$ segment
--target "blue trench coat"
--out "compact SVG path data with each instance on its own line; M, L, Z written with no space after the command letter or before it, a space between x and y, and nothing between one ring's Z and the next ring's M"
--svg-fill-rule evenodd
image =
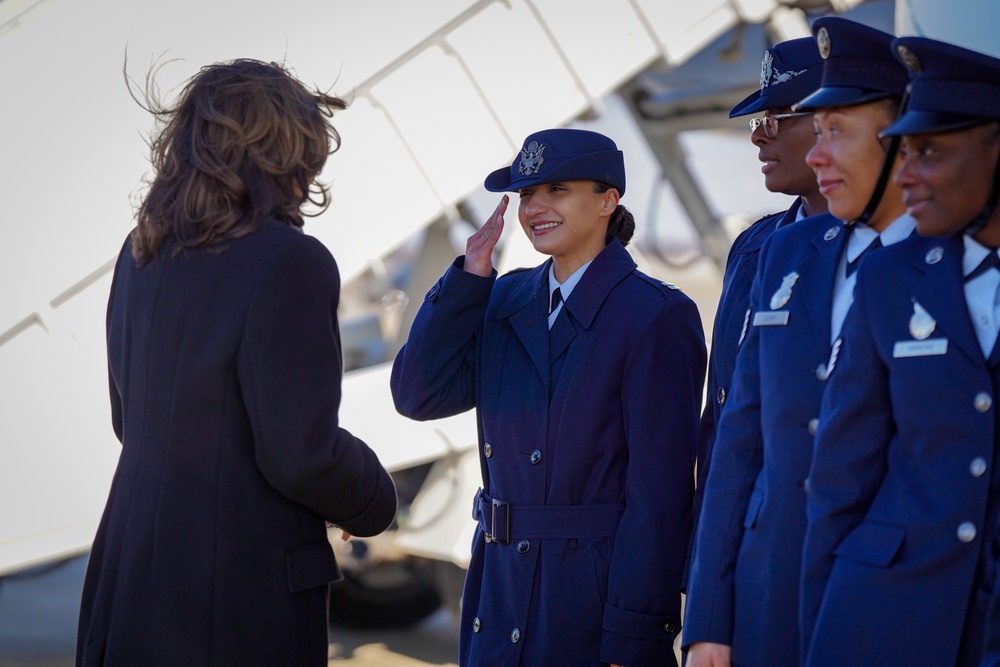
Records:
M979 665L978 652L984 650L983 666L1000 661L1000 621L992 617L985 646L978 641L984 618L997 612L988 605L997 563L998 440L996 395L1000 380L1000 358L985 359L974 332L964 297L962 272L963 240L958 235L945 239L913 238L874 254L860 266L854 304L843 329L843 344L824 399L808 493L809 524L803 555L802 616L808 648L807 665ZM916 317L916 303L935 321L932 328Z
M696 305L677 289L642 274L620 243L614 239L594 260L567 301L551 332L547 328L549 262L496 279L463 272L461 257L427 295L393 368L392 389L398 411L414 419L434 419L477 407L483 486L474 506L479 522L465 588L460 635L461 665L595 665L616 662L631 666L676 664L671 646L680 630L680 584L690 528L694 454L706 359L705 344Z

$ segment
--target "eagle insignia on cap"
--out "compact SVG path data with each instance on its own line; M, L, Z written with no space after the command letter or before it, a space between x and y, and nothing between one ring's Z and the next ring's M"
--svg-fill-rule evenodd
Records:
M829 58L831 51L831 41L827 30L825 27L821 27L817 32L816 39L819 52L821 56L824 60Z
M768 49L764 53L761 64L760 85L761 90L765 89L769 84L773 69L773 55Z
M544 161L543 154L545 146L539 144L535 141L532 141L521 150L521 158L519 164L519 173L526 176L538 173Z
M921 73L922 67L920 60L911 50L904 45L897 45L897 51L902 61L907 68L917 74Z

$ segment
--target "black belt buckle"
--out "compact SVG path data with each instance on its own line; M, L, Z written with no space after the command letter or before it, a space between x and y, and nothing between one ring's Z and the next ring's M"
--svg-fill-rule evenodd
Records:
M493 499L492 502L491 530L488 536L490 541L500 544L508 544L510 536L509 531L509 502Z

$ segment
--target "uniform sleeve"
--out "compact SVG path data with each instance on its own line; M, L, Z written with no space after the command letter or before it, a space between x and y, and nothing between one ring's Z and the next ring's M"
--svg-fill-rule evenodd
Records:
M603 620L602 661L627 665L662 664L666 655L673 655L673 643L680 630L681 583L691 527L694 458L707 357L700 316L693 301L674 292L638 338L638 342L627 358L622 389L623 416L629 457L625 486L625 508L616 535L610 568L608 597Z
M394 360L390 383L395 406L400 414L415 420L425 420L449 417L471 409L475 404L475 359L476 341L497 275L482 277L463 270L464 258L459 258L428 293L411 327L407 341Z
M804 546L800 611L802 629L803 657L807 654L834 560L834 552L847 535L862 522L885 476L887 450L893 431L887 369L877 353L868 323L868 310L863 285L867 274L863 263L859 269L855 299L842 328L843 344L824 394L807 490L807 528Z
M697 642L709 642L731 645L734 622L734 577L737 557L744 532L744 524L755 482L763 466L761 421L759 328L751 326L737 354L730 395L718 425L694 538L693 560L689 577L684 640L685 647ZM756 311L761 300L760 269L751 288L751 310ZM767 243L765 244L758 267L765 267Z
M309 508L354 535L369 536L385 530L394 518L396 504L394 484L373 451L363 442L339 426L338 413L341 399L342 355L337 317L340 285L339 274L334 259L320 242L304 234L288 247L275 251L279 254L261 274L248 314L238 360L238 377L254 435L256 463L269 483L283 495Z

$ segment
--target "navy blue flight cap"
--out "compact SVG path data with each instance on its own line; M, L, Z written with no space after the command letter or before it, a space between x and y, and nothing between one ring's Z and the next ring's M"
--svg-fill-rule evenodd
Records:
M626 182L623 154L613 140L599 133L586 130L561 128L538 131L528 136L511 166L499 169L489 174L484 183L485 188L492 192L516 191L522 188L543 184L576 180L590 180L603 182L617 189L620 195L624 195Z
M923 37L906 37L897 39L893 43L895 56L915 75L910 86L910 97L903 114L884 132L883 136L945 132L966 128L1000 118L1000 60L959 46Z
M794 106L798 110L810 110L851 106L904 95L909 79L908 72L894 56L891 47L894 36L862 24L838 17L821 17L814 22L812 28L819 52L824 61L821 87Z
M779 43L765 51L761 62L760 88L736 105L729 114L730 118L748 115L761 111L790 107L819 87L823 68L823 62L813 38L807 37Z

